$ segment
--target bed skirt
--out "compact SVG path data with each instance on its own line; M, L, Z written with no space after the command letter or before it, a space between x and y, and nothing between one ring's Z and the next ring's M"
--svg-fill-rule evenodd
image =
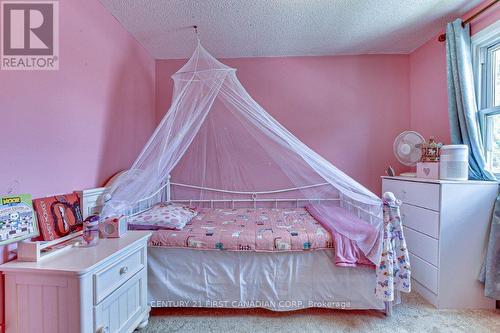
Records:
M148 251L148 300L151 307L193 307L216 308L264 308L276 311L288 311L312 307L340 309L373 309L384 310L384 302L376 298L374 292L376 278L374 269L367 267L348 268L334 266L333 261L333 253L332 249L297 252L268 252L207 251L187 249L150 247Z

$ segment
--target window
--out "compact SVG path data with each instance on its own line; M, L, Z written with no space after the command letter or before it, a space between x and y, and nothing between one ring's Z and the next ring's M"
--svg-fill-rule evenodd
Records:
M479 122L489 170L496 174L500 179L500 22L497 22L472 37L472 49L474 73L479 114Z

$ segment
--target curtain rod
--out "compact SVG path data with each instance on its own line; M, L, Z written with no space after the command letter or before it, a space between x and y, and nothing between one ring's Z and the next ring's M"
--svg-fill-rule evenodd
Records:
M483 13L495 5L499 0L495 0L490 3L475 13L467 19L462 23L462 26L464 26L469 23L475 19ZM446 34L444 33L438 37L438 41L442 42L446 41Z

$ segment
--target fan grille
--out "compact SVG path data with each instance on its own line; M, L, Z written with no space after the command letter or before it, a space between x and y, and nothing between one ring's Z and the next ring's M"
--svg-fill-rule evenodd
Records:
M410 166L414 166L421 159L422 153L420 147L421 144L425 142L423 136L416 132L412 131L405 131L398 135L395 140L393 146L394 153L399 162L405 165Z

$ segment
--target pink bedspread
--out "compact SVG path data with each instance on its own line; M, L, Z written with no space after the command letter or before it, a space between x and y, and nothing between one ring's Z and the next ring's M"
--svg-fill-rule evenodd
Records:
M333 248L333 240L331 234L303 208L277 209L269 209L259 208L257 209L200 209L200 213L180 231L174 230L159 230L154 232L150 240L150 246L204 249L221 249L237 251L296 251Z

